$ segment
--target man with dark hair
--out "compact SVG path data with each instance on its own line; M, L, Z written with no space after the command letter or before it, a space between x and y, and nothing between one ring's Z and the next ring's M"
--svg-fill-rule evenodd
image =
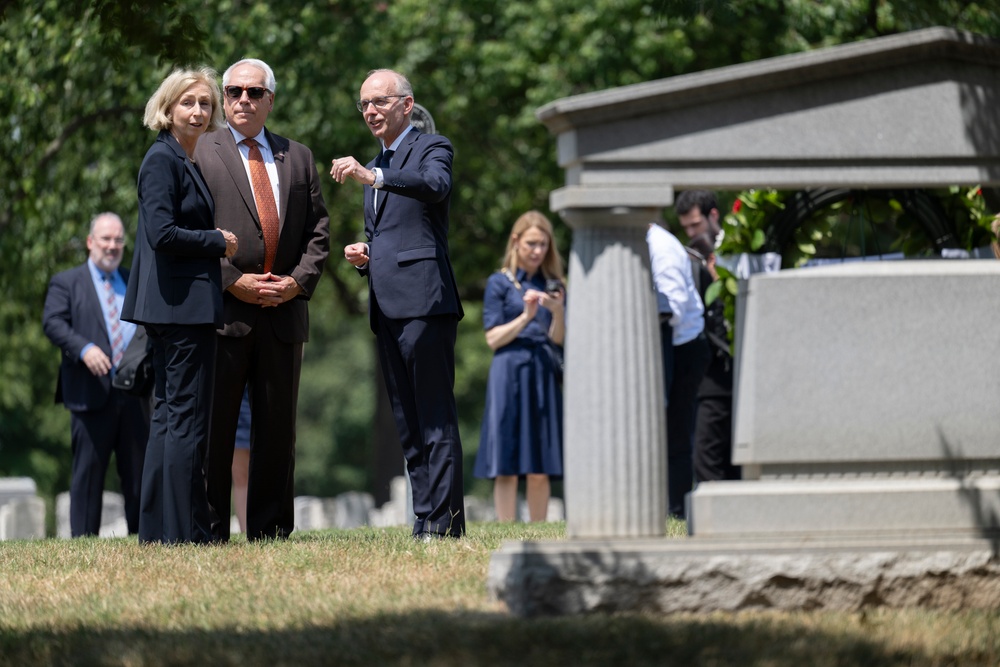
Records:
M689 239L693 239L702 234L710 234L713 240L713 246L717 246L720 239L721 231L719 222L720 216L716 197L713 192L702 190L691 190L681 192L677 197L674 208L681 226Z
M685 249L674 235L658 224L651 223L646 236L659 313L667 424L668 511L671 516L681 518L686 515L685 496L693 488L693 439L697 391L709 360L709 348L704 332L703 304L694 283L691 261Z

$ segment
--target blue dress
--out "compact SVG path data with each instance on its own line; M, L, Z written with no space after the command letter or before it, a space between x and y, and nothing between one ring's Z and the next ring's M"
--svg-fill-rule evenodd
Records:
M245 388L240 408L237 429L235 439L235 449L250 449L250 444L252 417L250 410L248 391L248 386Z
M474 469L475 477L492 479L500 475L546 474L559 479L563 474L562 447L562 392L556 377L554 362L545 347L552 318L550 310L539 307L534 318L515 340L495 352L489 372L480 442ZM502 272L496 272L487 280L483 308L484 331L511 321L524 312L523 294ZM517 278L523 291L530 287L544 292L545 280L540 271L530 280L518 269Z

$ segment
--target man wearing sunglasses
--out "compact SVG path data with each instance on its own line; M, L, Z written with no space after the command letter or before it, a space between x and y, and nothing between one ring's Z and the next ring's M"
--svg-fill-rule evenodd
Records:
M365 185L364 226L366 241L345 246L345 258L369 279L370 325L376 336L380 359L411 482L415 521L412 534L418 539L464 535L465 529L461 446L454 395L454 349L458 320L464 315L448 253L449 204L452 187L453 146L444 136L424 134L409 124L414 102L412 87L405 77L391 70L373 70L362 85L357 106L372 134L380 141L380 155L364 166L352 156L333 159L330 175L340 184L349 179Z
M318 284L329 251L329 222L312 153L306 146L269 132L264 125L274 105L276 82L271 68L261 60L246 59L233 64L223 75L223 97L228 130L204 135L194 155L214 198L217 226L233 231L240 240L240 249L232 258L222 260L224 295L224 326L218 331L214 399L206 474L214 540L225 541L230 537L233 448L244 387L248 383L253 427L251 436L246 529L248 540L288 537L294 526L293 478L297 399L303 346L308 337L308 300Z

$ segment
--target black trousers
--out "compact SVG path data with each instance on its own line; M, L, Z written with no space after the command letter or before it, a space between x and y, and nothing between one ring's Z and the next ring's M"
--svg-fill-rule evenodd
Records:
M146 444L149 432L150 409L149 400L129 395L112 387L107 403L101 410L71 412L71 435L73 462L70 490L70 524L72 536L98 535L101 523L105 479L111 456L114 452L124 502L128 531L133 534L138 531L141 481Z
M698 403L695 436L695 446L694 465L697 481L737 480L741 478L741 468L732 464L732 395L719 395L700 397Z
M171 543L188 542L202 543L210 540L209 513L203 465L208 443L209 422L212 408L212 388L216 347L214 324L198 325L147 325L147 331L152 344L154 373L153 414L143 470L139 525L139 541Z
M463 536L466 527L464 506L463 461L454 391L454 347L457 334L457 317L450 315L405 319L390 319L379 314L376 334L380 360L411 483L415 518L413 535Z
M276 335L275 328L282 325L277 318L262 313L253 329L245 336L217 336L218 347L211 432L206 470L213 539L226 542L230 535L232 484L232 463L240 409L245 388L249 387L251 416L250 457L247 496L247 540L288 538L294 528L294 476L297 404L303 349L303 343L286 343Z
M673 516L682 517L686 515L685 496L692 490L694 478L693 468L694 430L696 415L698 389L710 360L709 344L703 333L687 343L676 346L672 345L672 329L668 322L661 322L661 345L664 361L667 431L668 497L668 513Z

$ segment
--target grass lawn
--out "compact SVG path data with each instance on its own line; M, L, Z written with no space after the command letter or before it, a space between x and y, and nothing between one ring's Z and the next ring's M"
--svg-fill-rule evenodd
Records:
M512 618L502 604L488 599L484 582L490 555L504 539L564 539L565 524L471 524L466 539L414 544L405 528L296 533L285 543L249 544L237 537L227 547L139 546L133 538L0 542L0 666L11 665L396 665L612 665L764 665L768 666L883 665L1000 665L1000 620L995 613L876 610L856 613L752 613L662 616L629 614L533 619ZM683 534L680 525L671 525L671 535Z

